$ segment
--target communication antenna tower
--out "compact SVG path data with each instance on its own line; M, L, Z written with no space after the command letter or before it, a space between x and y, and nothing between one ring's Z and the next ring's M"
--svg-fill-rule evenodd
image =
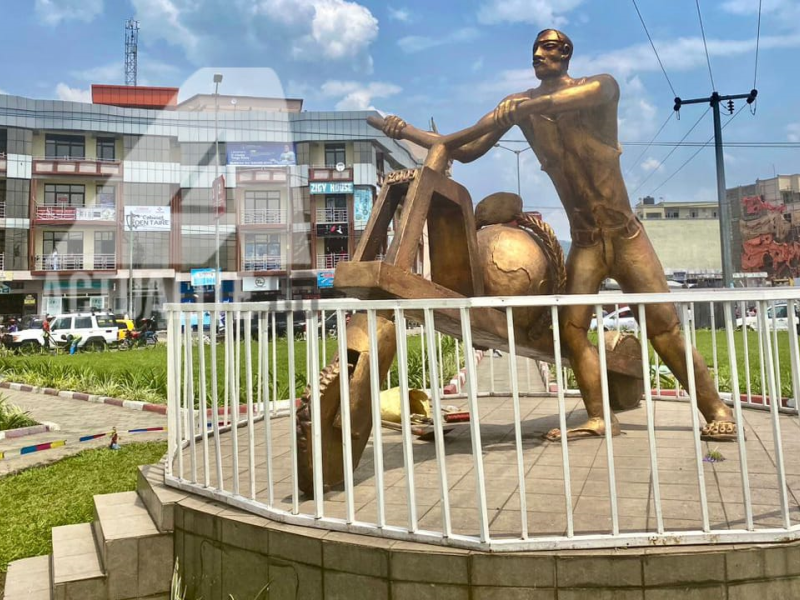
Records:
M130 86L137 86L137 64L138 42L139 22L129 18L125 23L125 85Z

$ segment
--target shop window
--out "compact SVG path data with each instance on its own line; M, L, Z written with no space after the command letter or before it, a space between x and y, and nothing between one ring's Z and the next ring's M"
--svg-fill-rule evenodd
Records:
M45 184L45 205L50 206L72 206L81 207L85 205L85 185L55 184Z
M325 144L325 166L330 167L334 167L339 163L346 164L346 148L345 144Z

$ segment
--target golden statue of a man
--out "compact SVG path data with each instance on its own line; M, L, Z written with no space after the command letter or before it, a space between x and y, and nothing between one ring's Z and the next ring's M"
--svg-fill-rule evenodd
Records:
M633 213L620 167L620 150L617 128L619 88L614 78L607 74L574 79L567 72L573 49L572 41L561 31L548 29L539 33L533 46L533 68L541 86L508 97L471 129L476 132L489 131L452 152L450 156L462 162L470 162L485 154L514 124L520 128L555 187L569 219L572 243L567 262L567 294L595 294L606 277L615 277L624 292L668 292L663 269L645 232ZM569 438L604 434L606 425L603 417L600 367L597 349L587 337L593 306L568 306L560 310L560 327L588 414L588 421L568 432ZM646 312L648 335L655 349L686 389L688 384L684 342L674 304L648 305ZM734 439L736 430L731 410L719 398L706 364L695 349L693 355L698 405L708 423L702 431L704 438ZM383 130L390 137L401 137L407 123L397 117L388 117ZM559 439L561 430L555 429L547 434L548 439ZM612 433L619 434L619 423L612 414ZM426 134L434 142L435 134Z

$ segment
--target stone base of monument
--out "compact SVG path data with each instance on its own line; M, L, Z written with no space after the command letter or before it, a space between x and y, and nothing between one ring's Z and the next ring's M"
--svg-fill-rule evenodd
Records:
M213 451L209 465L212 487L185 485L169 507L154 492L140 493L153 514L172 515L176 557L188 588L203 599L252 598L268 583L271 598L414 598L559 598L784 598L800 598L800 545L779 532L783 522L774 465L769 461L771 424L769 412L745 410L754 534L777 531L768 544L724 544L724 532L746 530L737 445L703 443L703 453L716 450L723 462L703 462L710 532L702 546L673 545L703 529L689 403L661 401L656 404L656 437L663 528L671 537L659 537L643 407L619 414L623 434L613 440L620 533L639 534L638 547L623 547L629 542L597 539L612 532L605 440L583 439L569 445L570 475L574 537L568 539L561 444L543 441L542 434L558 424L557 399L524 397L520 405L526 512L522 511L517 469L512 399L499 396L480 399L481 444L489 531L492 541L521 540L522 517L534 552L488 552L444 546L441 539L422 544L353 532L375 530L378 514L372 440L353 475L353 525L346 525L347 509L344 490L333 490L322 495L321 514L339 526L309 527L285 524L294 511L312 525L318 501L299 495L293 508L289 418L272 419L272 505L263 443L256 444L254 490L250 488L247 427L239 427L239 498L232 497L231 432L223 433L220 440L225 492L214 491L216 467ZM476 481L469 427L458 428L445 437L448 502L453 535L478 536L480 529L476 500ZM443 532L441 489L435 444L413 439L416 522L419 534ZM384 521L396 530L409 527L408 485L400 432L382 429ZM800 519L800 445L787 440L784 446L791 523ZM566 398L569 427L585 418L579 398ZM796 416L780 416L785 432L796 428ZM607 548L575 549L589 537ZM203 481L202 448L197 444L198 479ZM147 480L144 488L163 488L163 481ZM184 465L189 465L190 447L184 448ZM256 423L256 434L263 438L263 423ZM251 513L235 508L250 503Z

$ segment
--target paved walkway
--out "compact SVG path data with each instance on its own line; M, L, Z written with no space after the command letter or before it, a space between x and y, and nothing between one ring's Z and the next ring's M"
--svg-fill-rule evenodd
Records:
M162 427L166 425L166 417L153 413L41 394L2 389L1 393L13 404L30 413L32 418L40 422L56 423L61 430L17 438L0 440L0 452L7 452L24 447L59 440L67 440L67 445L22 456L13 456L0 460L0 476L33 466L51 463L89 448L103 446L109 443L108 438L78 443L76 439L85 435L108 432L115 426L119 431L147 427ZM167 439L164 432L140 434L120 434L122 444L133 441L149 441Z

